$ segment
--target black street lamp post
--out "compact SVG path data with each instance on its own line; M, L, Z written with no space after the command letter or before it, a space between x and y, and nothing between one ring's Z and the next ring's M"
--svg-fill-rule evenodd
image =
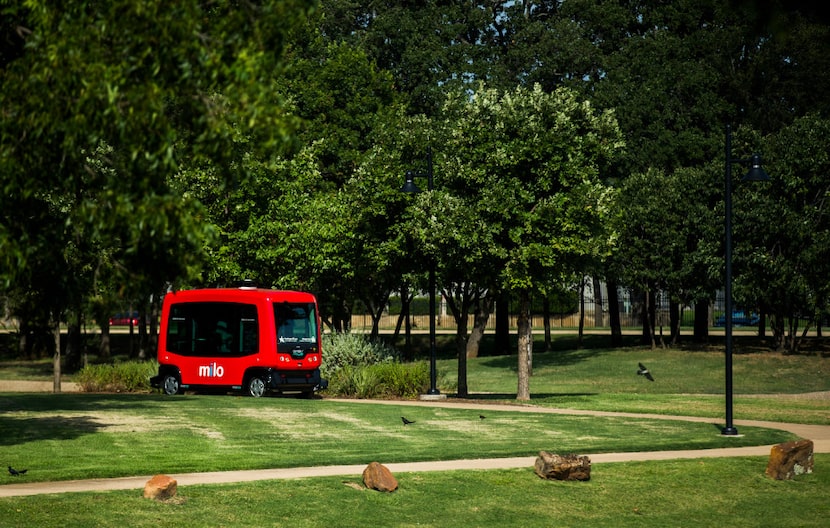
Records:
M430 350L430 387L427 393L429 395L439 395L440 391L436 388L437 382L436 357L437 353L436 340L436 295L435 262L433 258L430 263L429 274L429 328ZM427 153L427 170L426 174L410 170L406 172L405 179L405 183L400 190L406 193L417 193L421 191L414 181L415 177L427 177L428 181L428 191L434 190L432 159L432 152L430 148Z
M732 324L733 318L732 293L732 181L731 168L732 164L750 164L750 169L741 181L766 181L770 178L761 166L761 157L754 153L750 159L733 159L731 151L731 126L727 124L725 143L725 266L725 346L725 426L722 430L723 435L733 436L739 434L733 423Z

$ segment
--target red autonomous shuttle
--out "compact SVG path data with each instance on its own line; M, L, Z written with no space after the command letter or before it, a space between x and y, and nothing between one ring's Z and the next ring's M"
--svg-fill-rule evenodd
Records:
M202 289L171 292L164 297L158 347L159 374L151 378L151 385L172 396L186 389L227 389L242 390L250 396L259 397L268 392L300 392L307 397L328 385L321 377L321 333L316 298L310 293L243 287L235 289Z

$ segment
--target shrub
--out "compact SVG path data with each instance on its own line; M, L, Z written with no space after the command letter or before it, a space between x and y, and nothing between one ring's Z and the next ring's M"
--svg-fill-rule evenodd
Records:
M336 372L348 366L364 366L382 363L399 362L401 358L400 351L384 343L371 341L364 334L342 333L333 333L323 335L323 364L321 368L321 375L328 380L334 378Z
M405 364L399 363L390 363L377 365L368 368L375 369L381 381L380 385L383 391L383 396L390 397L413 398L426 392L429 387L429 367L426 361Z
M151 390L149 378L156 373L158 365L155 361L148 361L138 362L132 361L115 364L104 364L88 365L81 369L76 376L77 382L80 386L82 391L89 392L145 392Z
M398 350L383 343L371 341L363 334L337 333L324 335L322 376L330 381L327 392L334 395L369 399L374 398L412 398L426 391L429 385L429 374L428 365L424 362L405 364L401 363L401 355Z
M429 386L429 368L427 362L421 362L404 364L397 362L388 362L371 365L355 366L347 366L335 372L329 380L328 392L334 395L366 399L377 398L415 398L420 394L425 393Z

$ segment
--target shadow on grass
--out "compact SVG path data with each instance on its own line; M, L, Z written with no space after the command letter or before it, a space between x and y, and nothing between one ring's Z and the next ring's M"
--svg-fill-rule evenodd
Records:
M516 400L516 393L473 393L475 394L470 394L464 399L468 400L495 401ZM576 397L574 398L596 396L600 394L596 392L575 393L535 393L531 394L531 401L536 400Z
M29 412L92 411L115 409L151 409L157 401L162 401L167 397L157 394L116 394L94 393L63 393L59 394L45 393L7 393L0 396L0 409L7 411Z
M614 349L588 349L587 348L566 350L542 352L534 352L533 357L533 369L548 367L559 367L568 366L584 362L611 352ZM497 356L485 357L481 359L481 364L487 367L505 369L516 372L517 368L517 358L514 354L509 356Z
M42 394L21 393L0 395L0 408L6 413L42 413L46 416L11 416L7 414L0 415L0 445L8 446L40 440L63 440L74 439L97 431L107 425L99 422L92 416L62 416L61 413L92 413L115 410L151 410L163 397L159 395L137 394L88 394L84 393Z
M4 416L0 418L0 445L11 446L31 442L45 440L69 440L93 433L106 426L97 422L93 417L85 416L75 417L57 416L20 418Z

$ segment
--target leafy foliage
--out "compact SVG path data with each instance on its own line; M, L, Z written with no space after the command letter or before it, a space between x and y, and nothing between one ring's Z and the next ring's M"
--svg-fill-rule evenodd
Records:
M756 302L774 317L773 329L778 345L793 352L798 350L797 332L800 319L808 325L816 324L830 315L830 286L827 279L830 274L827 256L830 251L830 218L827 211L830 188L826 176L830 168L830 156L826 147L830 121L817 115L809 115L799 119L765 142L766 164L771 180L768 184L742 185L736 203L737 235L745 244L735 255L741 272L736 283L736 293L741 298Z
M379 341L368 339L364 334L342 333L324 334L323 342L324 358L321 374L329 381L328 392L336 395L363 398L412 398L425 392L429 385L429 370L426 362L419 362L403 364L398 350Z
M323 350L323 364L321 368L321 372L324 378L330 377L343 368L363 366L400 361L401 357L397 349L390 347L382 342L370 340L364 334L335 332L324 334L322 346Z
M147 392L151 390L149 378L157 373L158 365L155 361L147 361L141 362L131 361L113 364L91 364L84 367L77 373L76 379L83 392L111 392L115 393L138 392Z
M364 399L379 399L400 398L411 399L425 393L429 387L429 367L427 362L402 363L394 362L360 366L348 366L337 371L329 381L327 392L338 396L353 397Z
M292 123L272 88L271 78L278 69L284 36L308 6L301 1L235 4L231 2L77 2L61 6L46 2L2 2L0 8L15 24L3 24L4 37L25 44L2 56L0 71L0 180L4 192L0 193L0 286L37 290L49 287L48 303L40 307L57 321L66 307L73 305L113 274L129 295L139 291L146 295L174 278L193 276L201 262L201 249L208 233L200 217L200 206L186 194L172 192L169 181L184 164L199 165L210 160L222 169L219 185L235 181L236 141L243 132L252 138L249 149L273 150L284 142Z

